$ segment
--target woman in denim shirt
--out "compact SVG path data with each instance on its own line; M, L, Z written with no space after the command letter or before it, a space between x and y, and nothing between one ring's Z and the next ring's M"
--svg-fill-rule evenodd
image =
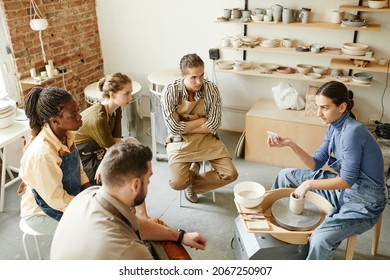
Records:
M329 124L322 144L312 156L307 153L288 137L268 138L267 142L270 147L290 147L309 169L295 169L289 168L281 170L276 179L272 188L276 189L286 187L293 187L295 195L302 198L308 191L312 191L326 198L334 207L327 215L322 224L316 228L309 240L309 251L307 259L333 259L336 249L343 240L351 236L358 235L370 229L375 225L386 205L386 199L384 183L384 163L380 147L373 136L362 123L358 122L350 111L353 106L352 93L341 82L331 81L319 88L316 94L316 103L318 107L317 116L321 118L324 124ZM320 169L327 164L333 171Z
M64 89L53 87L44 88L34 87L27 96L25 109L31 129L31 138L27 143L21 161L20 175L25 186L19 190L23 195L21 201L21 216L29 226L40 233L49 235L53 234L63 213L70 202L79 192L90 186L88 178L84 171L77 151L74 145L74 136L73 131L77 130L82 124L82 120L77 102L73 96Z

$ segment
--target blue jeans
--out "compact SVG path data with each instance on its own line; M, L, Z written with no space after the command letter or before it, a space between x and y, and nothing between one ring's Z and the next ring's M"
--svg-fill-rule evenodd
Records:
M315 229L309 240L309 251L307 259L333 259L336 249L345 238L360 234L372 228L376 223L384 209L386 204L386 198L384 186L380 186L373 181L368 177L361 173L357 181L351 188L343 190L314 190L312 191L322 196L330 202L334 207L326 216L322 224ZM297 188L304 181L309 180L335 178L337 174L327 170L320 170L314 171L302 169L296 169L288 168L280 171L271 189L287 187Z

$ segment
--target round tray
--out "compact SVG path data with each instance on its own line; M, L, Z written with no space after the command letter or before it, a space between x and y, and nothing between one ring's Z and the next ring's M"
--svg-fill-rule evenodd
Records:
M272 205L272 215L276 222L281 226L287 229L292 230L297 230L301 231L310 230L319 224L321 217L321 212L319 208L313 203L305 200L304 209L301 215L297 215L292 213L289 209L289 197L285 197L278 200Z

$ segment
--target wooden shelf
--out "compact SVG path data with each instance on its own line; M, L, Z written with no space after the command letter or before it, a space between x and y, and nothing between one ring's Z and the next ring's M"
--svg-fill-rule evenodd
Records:
M328 75L323 75L321 78L317 79L312 79L304 77L303 74L299 73L288 74L284 74L273 71L270 73L263 73L258 69L250 69L239 71L230 70L222 69L216 69L216 72L227 73L232 73L240 75L254 76L272 78L285 79L296 80L300 80L308 82L319 83L324 83L333 80L337 80ZM369 87L370 85L357 83L350 81L353 79L350 77L344 77L349 79L349 81L347 82L342 82L346 85L350 86Z
M386 65L380 65L374 62L370 62L369 64L364 67L359 67L354 65L352 61L348 60L336 59L335 58L331 60L330 67L332 68L351 69L364 71L371 72L386 73L389 71L387 63Z
M310 22L306 24L303 24L299 22L290 23L286 24L281 22L263 22L265 21L257 22L252 21L248 22L242 22L239 20L235 20L233 19L228 21L214 21L217 23L226 24L251 25L268 25L288 27L310 28L333 29L343 30L364 31L380 31L382 27L378 24L370 24L366 27L345 27L340 24L327 22Z
M31 77L25 78L19 81L21 88L23 92L28 91L32 88L36 86L41 86L46 84L59 78L61 78L65 75L68 75L69 73L73 73L72 72L71 70L64 73L61 73L56 76L55 76L52 78L47 78L43 80L35 80L32 78Z
M354 56L343 54L344 53L338 54L331 51L326 51L326 50L320 53L304 52L302 52L296 51L294 47L291 48L281 47L270 48L258 46L252 47L241 47L237 48L231 47L223 47L219 46L216 48L227 50L246 51L250 51L268 53L279 53L286 54L301 55L305 55L321 57L327 57L350 60L351 59L357 59L370 61L374 61L376 59L372 57L360 56ZM340 51L341 53L341 48Z
M377 9L371 8L367 6L360 6L346 5L342 5L339 7L339 11L344 11L342 12L349 11L355 11L372 12L390 12L390 8L386 7L385 8Z

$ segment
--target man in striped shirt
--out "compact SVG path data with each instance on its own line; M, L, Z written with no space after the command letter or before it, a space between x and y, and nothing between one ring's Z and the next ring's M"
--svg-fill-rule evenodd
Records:
M217 86L210 81L204 79L204 62L197 54L187 54L180 60L180 67L182 78L175 81L164 89L161 98L162 111L168 131L166 145L170 170L170 186L176 190L185 190L185 198L192 203L198 202L198 195L231 183L237 179L238 173L224 144L217 135L217 130L221 123L221 98ZM209 171L199 175L200 163L204 161L209 161L213 168Z

